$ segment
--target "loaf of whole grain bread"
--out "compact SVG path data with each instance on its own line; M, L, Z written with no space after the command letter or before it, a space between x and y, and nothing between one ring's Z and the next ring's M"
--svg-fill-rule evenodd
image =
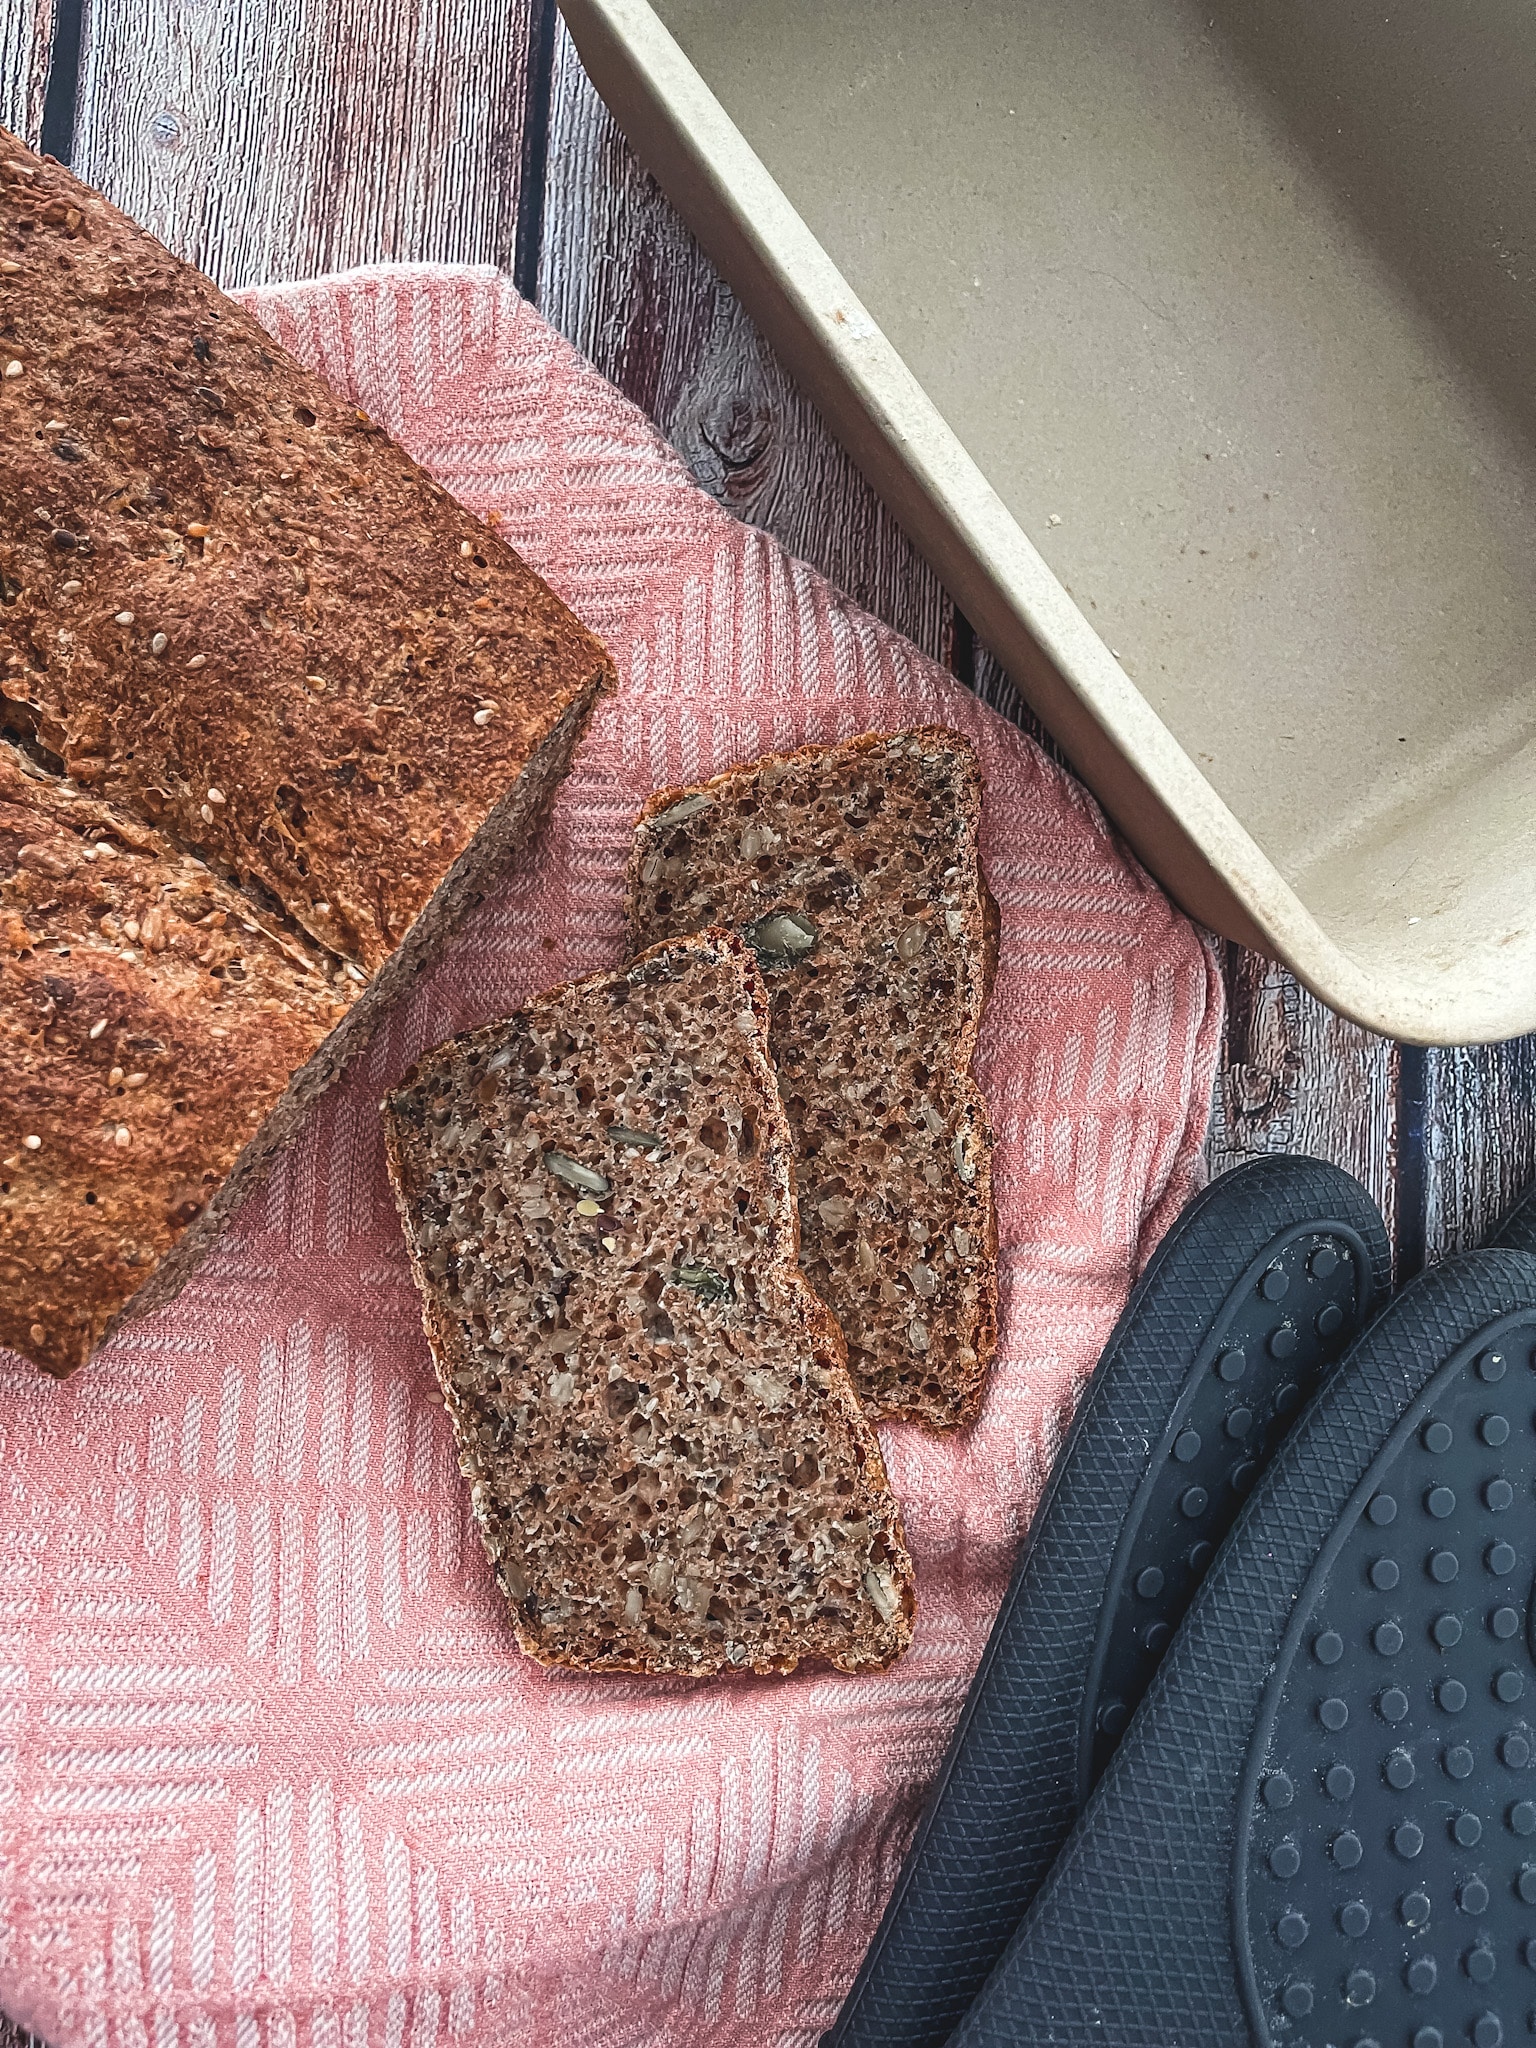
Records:
M734 1668L786 1672L808 1656L850 1671L887 1665L911 1640L912 1572L876 1442L845 1374L838 1328L796 1268L792 1148L767 1051L768 998L751 952L736 936L717 931L655 949L623 970L551 992L511 1019L452 1042L422 1061L385 1103L389 1163L424 1304L426 1328L480 1528L525 1651L544 1662L588 1669L694 1674Z
M975 1417L996 1341L996 1235L988 1119L971 1067L997 952L997 911L978 862L982 780L971 744L951 730L923 728L779 755L733 769L698 787L667 789L650 798L637 824L628 875L628 932L634 949L724 922L751 941L771 990L771 1047L797 1150L801 1265L843 1328L852 1380L870 1413L951 1428Z
M301 1009L222 1081L234 1122L200 1104L140 1115L131 1150L109 1162L120 1181L140 1183L161 1153L201 1147L196 1183L223 1170L233 1132L255 1133L274 1099L286 1104L278 1132L260 1134L264 1158L303 1098L328 1081L495 865L532 835L612 667L603 650L536 575L362 415L289 357L247 314L64 170L0 131L0 733L39 770L155 835L155 860L196 859L240 897L258 928L283 938L348 1028L287 1096L291 1066L317 1052L321 1007L268 990L274 1016L290 998ZM5 1338L58 1371L82 1360L130 1299L160 1300L180 1282L228 1202L214 1205L147 1295L141 1288L168 1247L136 1214L115 1254L77 1252L62 1188L89 1181L100 1207L104 1176L89 1143L72 1159L66 1129L34 1148L37 1090L68 1100L78 1052L56 1023L32 1044L25 1103L10 1072L0 1074L0 1156L15 1157L1 1248L17 1308ZM229 993L213 976L165 981L167 955L139 949L122 1028L173 1009L194 1039ZM56 912L31 902L21 922L59 955L84 904ZM104 901L97 919L144 914L127 897ZM8 1027L25 1035L34 1020L25 1005Z

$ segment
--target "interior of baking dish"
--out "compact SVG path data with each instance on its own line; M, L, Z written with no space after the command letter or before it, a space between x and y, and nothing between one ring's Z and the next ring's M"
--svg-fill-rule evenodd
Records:
M1201 0L675 0L656 0L664 25L1158 720L1276 874L1278 907L1249 902L1270 943L1343 1008L1412 1037L1497 1036L1536 1025L1536 177L1536 9L1526 0Z

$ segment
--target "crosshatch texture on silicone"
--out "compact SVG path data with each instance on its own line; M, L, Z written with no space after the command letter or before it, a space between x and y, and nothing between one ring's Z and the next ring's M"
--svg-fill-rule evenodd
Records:
M954 2048L1174 2048L1227 2048L1267 2039L1250 2029L1234 1943L1234 1880L1240 1795L1265 1686L1300 1591L1379 1449L1442 1362L1500 1317L1536 1311L1536 1263L1503 1252L1453 1260L1413 1282L1364 1336L1287 1439L1214 1563L1127 1734L1002 1962L953 2035ZM1366 2013L1352 2032L1327 2037L1341 2048L1378 2039Z
M1262 1270L1278 1238L1317 1232L1330 1217L1355 1244L1367 1312L1386 1283L1389 1250L1379 1215L1358 1182L1320 1162L1280 1157L1253 1162L1213 1183L1185 1210L1148 1265L1091 1379L1025 1544L918 1833L866 1962L835 2027L824 2038L828 2048L937 2048L947 2040L998 1960L1077 1817L1080 1726L1107 1580L1126 1517L1195 1369L1216 1379L1217 1334L1235 1309L1234 1289Z
M1525 1318L1441 1370L1410 1414L1407 1439L1377 1462L1370 1495L1290 1633L1265 1754L1252 1760L1244 1876L1253 2024L1278 2042L1378 2041L1380 2048L1492 2048L1530 2033L1536 2001L1536 1689L1528 1648L1536 1492L1536 1318Z

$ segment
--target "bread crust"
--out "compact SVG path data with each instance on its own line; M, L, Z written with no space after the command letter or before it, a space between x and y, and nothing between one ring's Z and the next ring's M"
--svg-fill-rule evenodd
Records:
M373 971L389 956L506 786L539 750L575 693L613 678L607 654L536 574L365 417L289 356L250 315L66 171L0 131L0 258L21 268L0 273L0 349L21 371L0 379L0 551L7 583L1 680L11 727L55 758L79 785L148 819L217 867L261 886L328 949Z
M893 1617L874 1616L845 1654L818 1657L812 1652L754 1653L744 1664L730 1664L721 1645L700 1654L663 1657L616 1653L595 1661L563 1655L534 1617L535 1598L508 1599L520 1648L544 1665L621 1673L703 1675L733 1668L765 1673L791 1673L807 1654L848 1672L885 1668L909 1646L916 1612L911 1561L875 1434L847 1376L845 1348L838 1323L799 1273L793 1141L767 1051L769 999L751 949L733 932L713 930L681 942L657 945L617 974L564 983L540 996L528 1011L548 1019L595 990L694 958L725 958L733 964L757 1029L741 1038L743 1082L759 1119L754 1168L762 1173L776 1244L763 1266L760 1300L778 1298L776 1311L801 1329L813 1352L824 1401L850 1443L862 1477L860 1506L877 1533L900 1603ZM511 1533L487 1487L476 1451L476 1419L468 1393L483 1375L463 1322L430 1269L420 1207L433 1167L431 1147L416 1114L435 1079L461 1086L477 1058L502 1046L516 1018L451 1040L420 1060L382 1102L389 1171L421 1298L423 1326L457 1441L480 1533L502 1584Z
M122 1004L183 1059L201 1087L201 1111L151 1125L118 1167L111 1209L138 1258L127 1266L80 1226L65 1190L84 1177L101 1196L108 1185L89 1147L65 1161L77 1051L56 1019L37 1037L28 972L10 962L8 1034L30 1047L25 1082L0 1074L0 1156L48 1122L55 1182L30 1158L11 1174L21 1214L65 1256L66 1279L25 1268L4 1339L56 1372L80 1363L127 1307L153 1307L173 1296L239 1196L495 869L532 836L613 667L606 652L537 576L366 418L290 357L246 312L60 166L0 130L0 735L75 795L106 805L120 838L156 834L154 860L199 859L244 901L245 916L331 981L339 1035L316 1034L322 1011L294 984L226 1073L203 1069L216 1003L147 954L123 978ZM150 1212L174 1163L206 1194L193 1222L169 1234Z
M878 1370L852 1370L853 1381L866 1408L877 1418L915 1421L940 1430L966 1426L978 1414L997 1341L997 1221L992 1185L992 1135L987 1109L973 1070L983 1011L995 977L999 943L999 911L980 867L979 847L983 785L970 740L947 727L923 727L868 733L832 746L810 745L733 766L704 782L658 790L646 801L636 820L626 879L626 920L632 948L693 929L701 897L717 912L729 900L733 917L777 904L776 852L763 861L765 895L749 898L750 881L708 876L693 895L685 884L664 909L658 907L660 886L647 868L659 842L651 828L692 799L747 801L759 789L769 796L801 770L820 772L830 780L853 777L861 767L903 747L943 749L964 782L952 856L959 878L953 948L957 974L953 1034L946 1049L945 1079L952 1092L948 1138L963 1149L974 1179L964 1187L965 1209L980 1227L967 1262L973 1304L938 1389L903 1387L900 1369L907 1361L880 1360ZM859 1313L856 1298L845 1288L830 1301L847 1323ZM795 1023L778 1018L774 1033L795 1034ZM937 1220L945 1204L936 1197L932 1206Z
M289 932L152 828L52 781L0 743L0 1070L4 1075L4 1134L0 1141L0 1341L58 1375L83 1364L118 1312L205 1209L291 1081L349 1012L357 987L345 976L337 983L322 950Z

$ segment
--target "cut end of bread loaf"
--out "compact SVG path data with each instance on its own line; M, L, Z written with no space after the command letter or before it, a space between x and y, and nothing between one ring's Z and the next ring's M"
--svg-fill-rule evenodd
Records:
M258 909L153 829L58 784L0 742L0 1067L4 1074L0 1140L0 1340L57 1376L76 1369L214 1199L290 1080L348 1017L358 990L313 944Z
M807 1657L851 1672L888 1665L910 1642L914 1606L911 1566L875 1439L848 1382L836 1325L796 1269L791 1143L766 1050L767 999L750 950L730 934L712 933L654 950L622 971L554 991L512 1018L454 1041L423 1060L385 1104L388 1155L435 1361L481 1531L524 1650L542 1662L587 1670L699 1675L722 1671L788 1672Z
M768 757L694 787L663 790L648 802L637 824L628 873L628 935L634 949L720 924L739 930L753 946L771 995L771 1049L796 1147L802 1269L842 1326L853 1385L872 1414L950 1428L975 1418L997 1339L996 1236L989 1123L972 1068L981 1016L996 963L997 915L978 862L982 780L970 742L946 728L922 728Z

